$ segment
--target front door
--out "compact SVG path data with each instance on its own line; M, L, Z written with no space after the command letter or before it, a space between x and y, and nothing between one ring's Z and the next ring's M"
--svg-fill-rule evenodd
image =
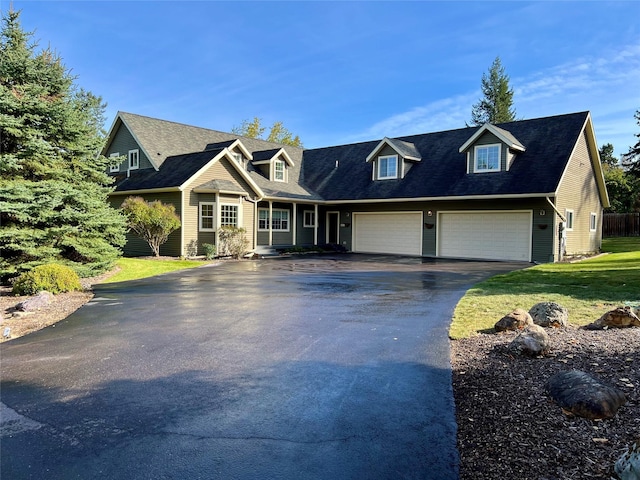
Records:
M328 244L339 244L339 222L340 218L339 216L339 212L327 212L327 237L326 239Z

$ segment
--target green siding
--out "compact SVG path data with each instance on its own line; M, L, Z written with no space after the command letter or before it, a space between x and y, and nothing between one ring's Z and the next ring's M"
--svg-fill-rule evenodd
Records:
M145 256L152 255L152 251L145 241L130 231L127 235L127 242L123 250L124 257ZM181 248L181 230L180 228L170 234L167 242L160 247L160 255L177 257L182 255ZM153 201L158 200L166 204L173 204L178 215L181 216L180 192L163 193L139 195L147 201ZM127 196L123 195L110 197L110 204L115 208L119 208Z
M135 140L133 136L125 126L121 122L107 150L105 156L108 157L114 153L127 157L128 151L138 149L139 151L139 169L154 168L150 161ZM125 161L120 165L119 172L126 172L128 165L126 158Z

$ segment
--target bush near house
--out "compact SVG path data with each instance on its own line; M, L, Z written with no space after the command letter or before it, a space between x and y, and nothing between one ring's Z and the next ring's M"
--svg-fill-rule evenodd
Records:
M14 283L12 291L17 295L34 295L41 291L47 291L53 294L81 290L80 280L76 272L68 266L57 264L47 264L36 267L32 270L21 274Z
M246 237L246 229L233 226L222 226L219 231L219 239L220 247L217 253L221 256L230 256L237 259L243 256L247 251L249 243Z

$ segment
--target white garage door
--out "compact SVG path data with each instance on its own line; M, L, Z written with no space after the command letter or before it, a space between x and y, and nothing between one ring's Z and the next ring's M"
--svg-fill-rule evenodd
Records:
M386 213L353 213L353 251L365 253L400 254L407 255L422 255L422 212L390 212Z
M438 231L438 255L444 257L529 261L531 260L531 235L532 215L531 211L521 212L497 212L448 212L439 214Z

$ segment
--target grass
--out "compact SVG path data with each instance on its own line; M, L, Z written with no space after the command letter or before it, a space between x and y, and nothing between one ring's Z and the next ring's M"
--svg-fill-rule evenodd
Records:
M626 238L610 238L603 241L603 251L613 253L575 263L545 264L493 277L476 285L465 294L456 307L450 333L452 339L469 337L479 332L493 330L493 326L500 318L516 308L528 310L537 302L554 301L569 309L569 322L575 325L585 325L598 319L602 314L616 306L627 304L640 305L640 237Z
M207 262L188 260L180 260L125 258L120 258L115 265L121 269L116 274L103 281L102 283L113 283L140 279L154 276L178 270L192 268L204 265Z

